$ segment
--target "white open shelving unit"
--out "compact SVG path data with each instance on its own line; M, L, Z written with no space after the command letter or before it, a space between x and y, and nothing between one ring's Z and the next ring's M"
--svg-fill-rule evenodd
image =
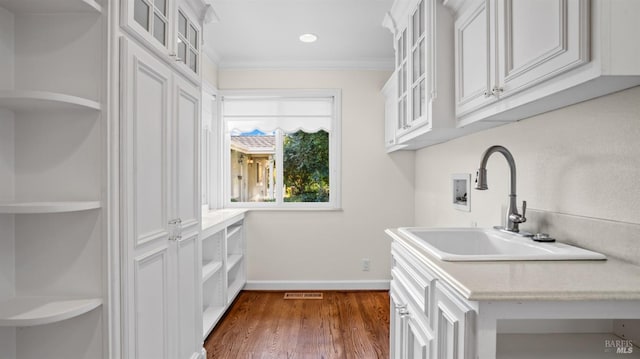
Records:
M100 111L101 107L100 103L95 101L80 97L51 92L22 90L2 90L0 93L0 108L8 109L17 112L59 111L64 110L79 110L84 109L89 110Z
M0 56L0 186L0 311L0 358L13 359L44 358L103 358L104 352L103 343L106 313L103 309L104 300L105 251L103 178L105 161L103 107L106 85L106 15L100 0L0 0L0 42L4 46ZM52 346L52 340L64 344Z
M219 210L203 216L202 249L203 323L203 338L206 339L225 312L246 283L246 266L245 255L246 249L244 227L244 211L238 210Z
M85 299L79 298L51 297L39 296L41 297L15 297L8 300L0 301L0 326L7 327L18 327L42 325L57 322L78 316L88 312L102 305L102 301L98 298L89 298Z
M4 202L0 201L0 214L27 214L50 213L58 213L82 211L102 208L101 207L101 201L71 201L49 202L16 202L18 201Z
M239 222L228 226L226 232L226 265L227 287L227 302L231 303L244 286L246 282L244 255L245 251L244 246L244 240L243 223Z

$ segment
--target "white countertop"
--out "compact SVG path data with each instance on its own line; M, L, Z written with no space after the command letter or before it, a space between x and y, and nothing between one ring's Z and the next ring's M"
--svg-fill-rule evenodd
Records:
M473 301L514 300L640 300L640 266L627 263L610 257L605 261L511 261L489 262L451 262L441 261L412 243L413 240L403 235L393 228L385 232L392 238L421 258L425 264L429 268L466 298Z
M216 231L216 227L225 227L228 222L237 220L241 219L248 210L239 208L234 208L232 209L225 209L215 210L207 212L202 212L202 217L201 228L203 232L207 232L213 229L214 233Z

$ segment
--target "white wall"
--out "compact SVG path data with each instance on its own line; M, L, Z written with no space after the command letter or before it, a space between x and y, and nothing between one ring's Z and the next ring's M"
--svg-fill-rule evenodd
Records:
M201 68L203 80L216 87L218 87L218 68L216 63L214 62L203 52L201 64Z
M342 93L342 211L283 211L252 211L248 216L248 281L349 281L388 280L390 276L390 243L383 233L385 228L412 224L414 203L413 205L414 154L409 152L387 155L384 149L383 98L379 91L389 76L387 71L289 71L267 70L220 70L218 80L220 89L339 88ZM361 272L361 258L371 258L371 272Z
M454 173L471 173L473 182L482 152L489 146L497 144L503 145L511 151L517 164L518 200L527 200L529 208L640 225L640 86L628 90L582 103L417 151L416 162L415 225L432 226L469 226L476 222L480 228L501 224L501 208L507 203L508 185L508 167L503 155L493 154L487 165L489 191L470 190L471 212L459 212L450 205L451 185L450 175Z

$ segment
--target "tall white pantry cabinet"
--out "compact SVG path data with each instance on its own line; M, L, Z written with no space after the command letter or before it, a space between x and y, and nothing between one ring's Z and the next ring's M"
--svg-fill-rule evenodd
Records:
M203 1L197 0L0 0L0 359L64 359L146 358L185 359L202 358L202 321L199 158L201 97L200 56Z

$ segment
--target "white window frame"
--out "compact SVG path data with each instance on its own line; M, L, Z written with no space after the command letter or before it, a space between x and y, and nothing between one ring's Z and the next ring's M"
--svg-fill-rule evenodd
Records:
M206 213L211 210L216 210L222 208L221 194L223 189L222 184L222 173L221 168L222 158L221 154L222 128L220 117L220 102L219 91L212 85L204 80L202 87L203 108L202 131L202 135L206 134L209 140L201 139L201 155L203 166L201 170L202 182L203 186L202 191L202 212ZM210 111L211 118L204 118L205 110L205 101L213 102Z
M231 167L230 159L231 137L227 129L223 110L220 115L223 137L221 151L223 159L221 175L223 184L222 195L224 208L244 208L270 210L341 210L341 175L342 171L341 164L341 120L342 106L340 89L299 89L297 90L228 90L220 91L218 99L224 108L224 97L279 97L296 98L333 97L333 113L331 127L329 134L329 164L330 168L329 183L330 192L329 197L329 202L284 202L282 193L283 175L282 170L276 171L276 202L230 202L230 191L231 185L229 172ZM282 157L281 141L277 141L276 156ZM278 163L282 163L281 157Z

